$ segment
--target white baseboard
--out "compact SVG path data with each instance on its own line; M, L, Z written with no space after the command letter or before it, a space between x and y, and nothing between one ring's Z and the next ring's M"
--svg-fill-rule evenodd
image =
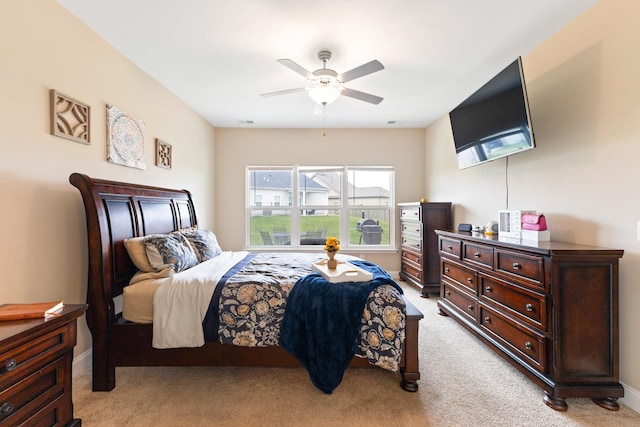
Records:
M74 378L92 367L92 349L90 349L85 352L75 357L72 364L72 375Z
M623 383L621 383L624 389L624 397L618 401L626 406L639 413L640 413L640 391L636 390L629 386Z

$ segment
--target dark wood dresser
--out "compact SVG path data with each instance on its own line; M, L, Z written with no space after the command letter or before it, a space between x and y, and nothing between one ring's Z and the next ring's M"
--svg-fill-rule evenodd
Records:
M72 373L73 351L77 337L77 318L83 315L87 305L65 305L59 315L38 319L0 322L0 425L5 426L42 426L81 425L81 420L73 419L72 386Z
M440 274L438 244L438 239L435 233L435 229L451 229L451 203L416 202L414 203L399 203L401 232L401 265L400 278L421 290L423 297L428 297L429 293L440 294Z
M438 230L441 265L441 296L438 305L441 312L454 318L543 389L545 393L544 401L551 408L562 411L567 409L566 398L589 397L597 404L609 410L618 410L617 399L625 394L619 381L618 343L618 263L624 251L557 242L523 242L475 233L458 233Z

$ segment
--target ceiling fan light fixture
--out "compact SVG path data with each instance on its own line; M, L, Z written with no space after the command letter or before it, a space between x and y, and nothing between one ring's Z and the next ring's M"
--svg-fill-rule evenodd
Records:
M309 96L317 103L321 105L326 105L330 104L336 100L340 95L342 88L331 85L320 85L314 87L309 90Z

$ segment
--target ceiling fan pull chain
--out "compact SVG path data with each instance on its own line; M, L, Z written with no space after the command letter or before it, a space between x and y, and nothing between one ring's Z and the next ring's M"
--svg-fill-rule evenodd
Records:
M323 137L327 136L326 135L326 106L327 105L323 106Z

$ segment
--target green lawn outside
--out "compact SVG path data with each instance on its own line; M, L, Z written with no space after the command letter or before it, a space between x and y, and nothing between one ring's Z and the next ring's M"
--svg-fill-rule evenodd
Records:
M251 246L262 246L263 242L260 234L260 230L268 231L272 234L274 228L284 228L290 232L290 217L287 215L275 215L273 216L255 216L251 218ZM314 231L320 229L327 229L327 236L334 236L344 241L343 237L339 236L339 216L335 215L311 215L300 217L300 228L302 232L309 231ZM361 218L357 216L351 216L349 219L349 241L350 245L356 245L360 244L361 234L356 228L358 222ZM382 227L381 244L385 245L389 245L389 225L388 221L380 221L380 226Z

